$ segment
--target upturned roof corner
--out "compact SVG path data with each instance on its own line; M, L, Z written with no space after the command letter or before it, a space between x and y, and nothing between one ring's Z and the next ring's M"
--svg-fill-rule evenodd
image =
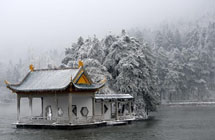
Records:
M30 71L34 71L34 67L32 63L29 67Z

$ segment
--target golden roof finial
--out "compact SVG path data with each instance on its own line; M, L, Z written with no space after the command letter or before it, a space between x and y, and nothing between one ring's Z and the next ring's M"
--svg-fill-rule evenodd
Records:
M83 62L80 60L79 59L78 68L83 67Z
M29 67L30 71L34 71L34 67L32 63Z
M107 80L105 76L104 79L99 82L99 83L103 84L106 83Z
M6 80L4 80L5 84L8 85L9 85L9 82Z

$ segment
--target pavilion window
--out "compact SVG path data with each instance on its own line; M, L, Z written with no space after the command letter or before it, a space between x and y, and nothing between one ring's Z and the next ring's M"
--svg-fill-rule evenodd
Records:
M51 106L49 106L51 105L47 106L45 110L46 112L45 113L47 121L48 120L52 120L52 115L53 115Z
M124 114L125 108L125 104L123 104L122 107L122 114Z
M62 108L58 108L58 116L61 117L62 117L64 113Z
M105 104L104 106L104 112L105 114L108 110L108 108Z
M87 117L87 116L89 112L88 108L86 107L82 107L80 113L81 111L82 116Z
M77 106L76 105L72 105L72 111L75 116L77 116Z
M120 103L118 103L118 112L120 116L123 115L124 110L123 109L123 105Z

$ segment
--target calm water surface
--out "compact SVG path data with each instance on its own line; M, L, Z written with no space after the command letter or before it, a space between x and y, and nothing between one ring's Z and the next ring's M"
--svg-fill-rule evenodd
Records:
M16 111L14 105L0 105L0 140L71 140L134 140L215 140L215 105L205 106L171 106L164 106L160 107L157 113L155 113L153 118L149 121L135 122L131 125L110 127L105 127L93 129L77 130L46 130L24 129L16 129L10 124L16 121Z

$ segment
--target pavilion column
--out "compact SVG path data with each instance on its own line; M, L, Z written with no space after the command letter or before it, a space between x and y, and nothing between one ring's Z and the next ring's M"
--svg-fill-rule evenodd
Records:
M92 101L92 111L93 121L95 118L95 98L93 96Z
M101 105L101 113L103 120L104 118L104 100L102 100Z
M122 105L122 114L125 119L125 102L123 102Z
M33 113L32 102L32 97L31 96L27 99L29 99L29 103L30 113L31 119L33 117Z
M56 92L55 94L55 98L56 110L56 122L58 122L58 98Z
M42 96L41 99L41 117L43 118L44 117L44 113L42 112L44 112L43 108L44 110L44 101Z
M69 95L68 100L68 111L69 123L72 123L72 94L70 92L69 94L68 97Z
M116 99L115 103L116 113L116 120L119 120L118 115L118 101Z
M132 113L131 108L131 101L129 101L129 114L131 118L131 111Z
M112 118L112 100L110 103L110 118Z
M19 123L20 119L20 102L21 98L20 95L17 94L17 120Z

